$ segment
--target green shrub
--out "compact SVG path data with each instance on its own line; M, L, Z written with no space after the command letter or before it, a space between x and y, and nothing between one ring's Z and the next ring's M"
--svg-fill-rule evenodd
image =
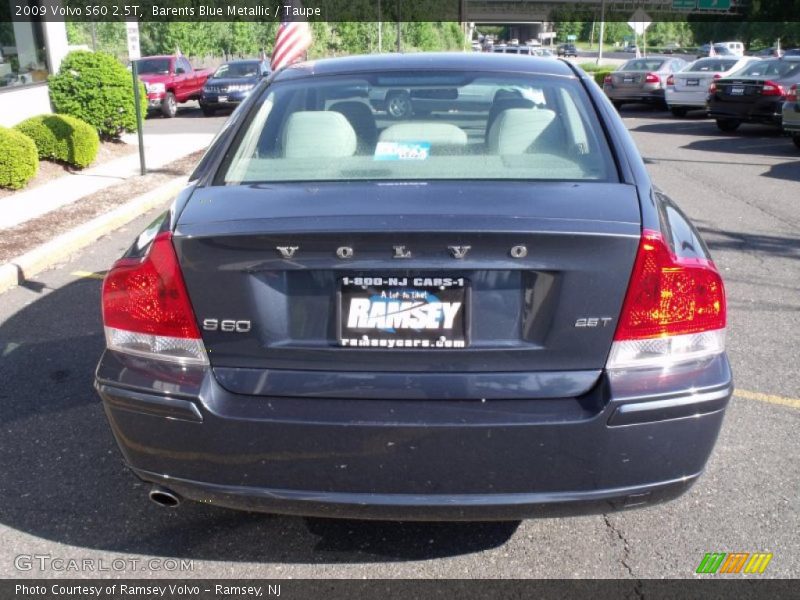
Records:
M35 145L30 138L16 130L0 127L0 187L15 189L23 188L31 178L37 173L39 164Z
M15 126L17 130L26 135L34 141L38 154L39 159L54 159L81 168L88 166L95 160L99 146L99 138L97 132L93 126L77 118L66 115L41 115L30 118Z
M75 51L69 53L62 62L58 73L49 78L50 99L55 112L75 117L93 125L100 134L106 137L119 137L126 131L135 131L137 127L135 112L134 96L131 73L111 55L86 51ZM146 110L146 97L144 86L140 84L142 112Z

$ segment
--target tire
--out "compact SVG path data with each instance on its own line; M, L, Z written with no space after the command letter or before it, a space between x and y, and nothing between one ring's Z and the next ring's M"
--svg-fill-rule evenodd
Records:
M177 102L175 97L172 92L167 92L166 96L162 102L161 109L162 114L167 118L172 118L176 116L177 112Z
M792 134L792 139L795 146L799 149L800 149L800 134L794 134L793 136Z
M686 117L687 113L688 113L688 109L684 107L673 107L670 109L673 116L680 118Z
M211 117L215 115L216 111L216 109L207 105L201 105L201 108L204 116L209 117Z
M726 132L732 132L736 131L741 124L741 121L734 119L717 119L716 122L717 126L721 131Z
M409 95L403 92L391 94L386 101L386 109L389 116L394 119L400 119L405 118L411 115L413 111L412 104Z

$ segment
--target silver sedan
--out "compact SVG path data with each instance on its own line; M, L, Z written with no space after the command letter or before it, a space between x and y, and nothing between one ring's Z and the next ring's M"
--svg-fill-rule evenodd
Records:
M618 109L623 103L640 102L654 103L665 106L665 93L668 77L686 66L687 62L680 58L674 58L654 56L629 60L618 69L605 77L603 86L603 90Z

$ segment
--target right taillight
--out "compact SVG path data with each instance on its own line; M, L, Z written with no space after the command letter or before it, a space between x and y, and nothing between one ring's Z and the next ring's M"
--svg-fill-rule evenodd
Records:
M793 84L789 89L789 90L787 94L786 99L788 102L794 102L796 103L798 99L797 94L797 84Z
M666 366L679 362L701 359L723 352L725 347L726 303L723 282L713 262L705 259L677 257L671 250L660 232L645 229L642 235L623 307L607 364L607 368L630 368L642 366Z
M717 89L717 84L714 82L712 82L709 87L708 89L708 93L711 94L712 94L716 93Z
M762 87L762 96L785 96L785 91L781 85L773 81L765 81Z
M206 365L208 360L174 249L171 232L162 232L155 237L146 255L141 258L124 258L116 262L104 280L102 292L103 321L108 349L133 355L185 364Z

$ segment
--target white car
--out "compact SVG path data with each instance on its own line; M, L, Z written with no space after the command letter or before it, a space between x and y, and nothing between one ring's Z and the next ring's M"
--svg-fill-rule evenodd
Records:
M689 110L696 110L705 109L709 86L715 80L729 75L745 67L749 64L760 59L752 57L719 56L701 58L691 63L681 70L668 77L665 97L672 114L677 117L684 117Z

